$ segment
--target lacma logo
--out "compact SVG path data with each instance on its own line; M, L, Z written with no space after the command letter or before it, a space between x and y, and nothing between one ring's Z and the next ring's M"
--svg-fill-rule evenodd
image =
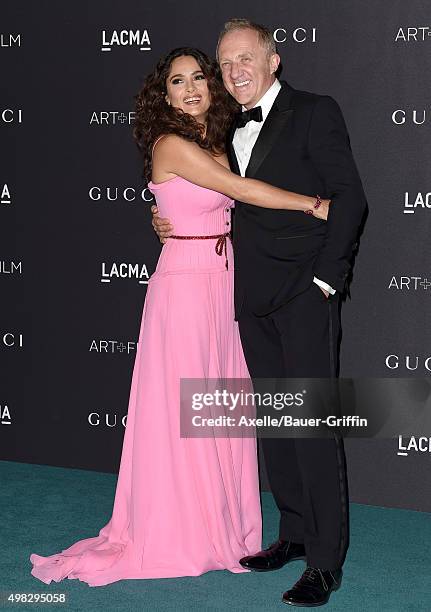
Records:
M419 452L423 452L431 453L431 438L425 437L423 436L419 437L411 436L408 440L404 440L401 434L398 438L398 450L397 455L402 456L408 456L410 451Z
M122 30L120 31L114 30L110 32L102 29L102 42L101 51L110 51L115 47L133 47L142 51L151 51L151 43L148 30L144 30Z
M101 282L106 283L111 282L111 278L115 278L117 279L122 278L133 279L131 278L137 279L139 284L148 284L149 276L146 264L118 263L106 264L106 262L102 262L102 269Z
M419 192L415 195L410 196L409 192L405 192L404 201L404 208L403 212L407 214L412 214L416 212L416 208L427 209L425 208L431 209L431 192L425 193Z
M7 405L2 406L1 404L0 406L0 424L3 425L10 425L11 423L11 417L9 409Z
M8 185L5 183L1 188L0 199L0 203L3 204L11 204L11 194Z

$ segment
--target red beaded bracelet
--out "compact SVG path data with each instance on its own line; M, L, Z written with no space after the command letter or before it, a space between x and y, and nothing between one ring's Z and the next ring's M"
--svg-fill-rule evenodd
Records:
M316 201L314 205L313 206L314 209L318 209L320 206L322 202L322 200L319 195L316 195ZM308 209L304 211L306 215L307 214L310 215L310 214L313 215L314 213L312 209Z
M314 205L314 209L315 209L319 208L322 202L322 200L319 195L316 195L316 203Z

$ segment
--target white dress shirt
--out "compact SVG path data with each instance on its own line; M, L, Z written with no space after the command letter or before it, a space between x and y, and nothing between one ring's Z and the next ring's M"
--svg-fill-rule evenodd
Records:
M280 82L277 78L260 100L254 106L261 106L263 121L259 122L252 120L247 123L244 127L236 129L233 140L233 145L241 174L241 176L245 176L246 169L249 163L252 151L264 123L281 88ZM314 276L313 281L322 288L332 294L336 294L336 290L326 283ZM243 105L242 110L247 110Z

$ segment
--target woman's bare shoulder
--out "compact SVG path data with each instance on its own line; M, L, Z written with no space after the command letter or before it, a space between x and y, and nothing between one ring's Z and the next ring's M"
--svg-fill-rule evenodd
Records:
M195 142L189 141L176 134L166 134L156 141L153 150L153 157L152 180L157 183L174 178L182 164L192 167L197 166L202 159L203 150Z
M200 148L198 146L196 143L187 140L180 136L176 134L166 134L159 137L154 146L154 152L158 151L159 153L163 154L167 154L171 152L179 153L177 151L192 151Z

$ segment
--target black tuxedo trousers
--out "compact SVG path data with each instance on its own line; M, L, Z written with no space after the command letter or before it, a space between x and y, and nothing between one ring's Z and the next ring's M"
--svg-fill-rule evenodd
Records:
M336 569L342 565L348 548L349 531L347 479L343 440L334 433L332 437L262 438L260 449L263 454L270 486L280 513L279 538L305 544L308 564L323 569ZM315 283L311 283L308 289L299 294L284 306L273 313L263 317L242 311L238 321L246 361L252 378L318 378L335 377L338 369L338 352L340 329L340 301L338 293L328 298Z

